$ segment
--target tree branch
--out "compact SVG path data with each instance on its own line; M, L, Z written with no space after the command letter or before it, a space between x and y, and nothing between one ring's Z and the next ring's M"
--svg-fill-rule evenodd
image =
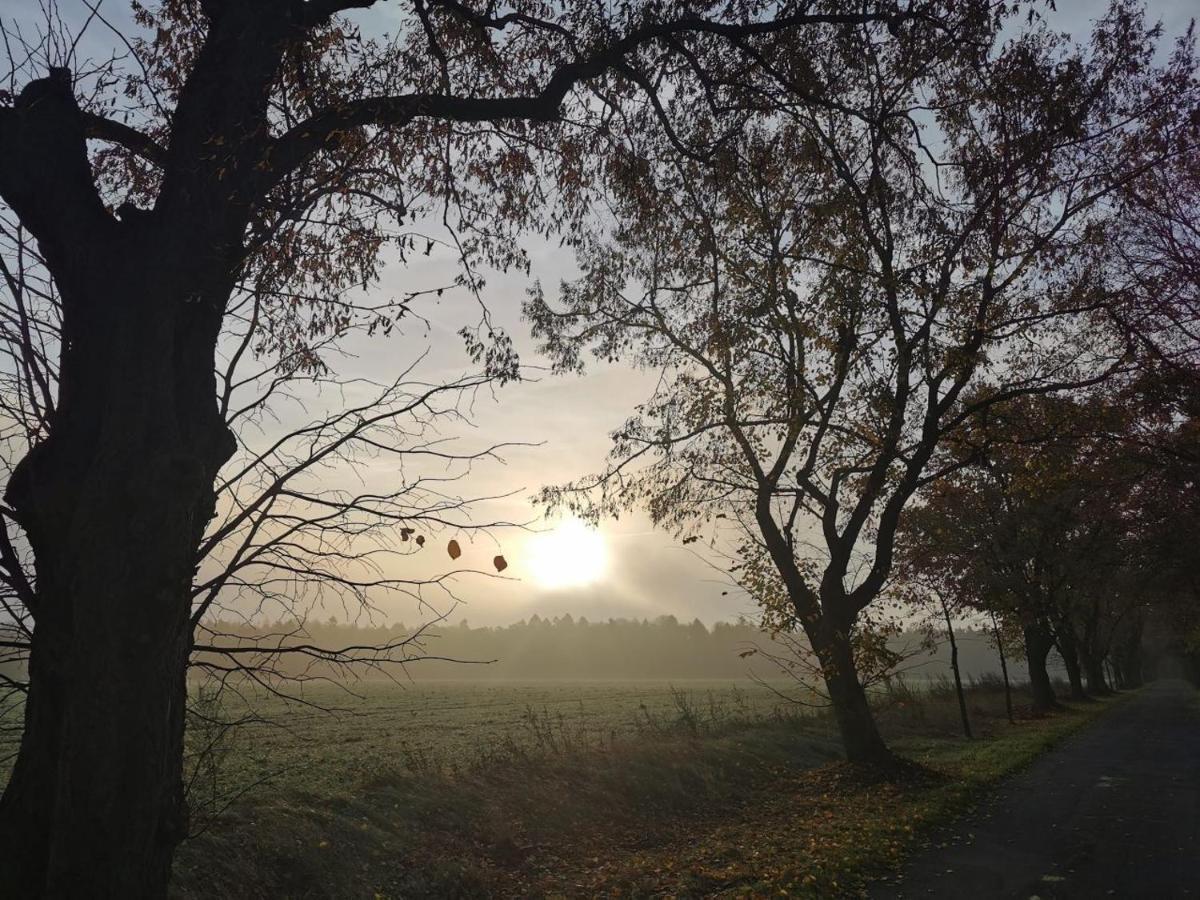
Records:
M125 124L85 111L82 115L86 136L122 146L148 162L160 167L165 166L166 150L157 141L145 134Z
M543 122L557 120L563 100L577 85L624 66L627 55L645 44L689 34L704 34L733 39L778 32L797 27L824 25L863 25L882 21L892 26L916 14L904 13L809 14L800 13L760 22L729 23L688 16L661 22L649 21L587 57L559 65L540 92L524 96L494 97L468 97L445 94L415 94L364 98L322 111L279 137L269 151L264 189L268 189L319 151L331 134L369 124L388 127L402 127L420 116L458 122L471 122L516 119ZM468 11L459 3L441 3L481 27L500 29L516 19L508 16L497 19ZM315 6L311 0L308 6L335 11L355 5L370 6L370 0L324 0Z
M354 9L366 9L374 6L377 0L307 0L300 5L300 21L306 28L324 24L334 15Z
M53 69L49 77L30 82L22 91L12 108L0 109L0 195L11 206L38 241L45 257L64 259L78 246L95 242L98 231L113 225L96 188L87 154L83 117L73 95L70 74L67 69Z

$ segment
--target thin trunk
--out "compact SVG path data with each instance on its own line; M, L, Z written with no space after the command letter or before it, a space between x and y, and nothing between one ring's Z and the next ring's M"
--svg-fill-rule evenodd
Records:
M1122 688L1133 689L1140 687L1144 684L1144 676L1140 654L1135 651L1125 656L1120 663L1121 679Z
M939 597L944 615L951 652L951 663L960 715L965 737L969 740L973 738L961 676L957 643L948 606L943 599Z
M1013 707L1012 689L1008 670L1005 650L995 615L991 615L994 638L998 653L1004 687L1007 718L1010 724L1015 722Z
M1053 645L1053 640L1048 628L1044 624L1035 622L1025 626L1023 630L1032 697L1032 711L1036 714L1044 714L1059 706L1047 669L1047 658Z

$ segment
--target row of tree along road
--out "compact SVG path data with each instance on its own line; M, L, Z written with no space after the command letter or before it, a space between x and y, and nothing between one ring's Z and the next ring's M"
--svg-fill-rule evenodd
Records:
M0 113L0 196L4 199L3 430L6 480L0 542L4 654L29 668L7 686L24 700L21 748L0 804L1 890L15 896L162 896L188 817L182 767L189 662L200 657L213 677L272 679L284 654L390 665L421 655L418 635L366 646L231 642L211 625L224 607L369 603L382 591L427 599L450 581L417 566L428 533L483 527L445 481L498 449L451 450L434 430L462 418L474 393L521 376L512 341L492 324L483 272L528 267L520 236L557 237L573 251L580 275L553 293L535 285L524 314L559 371L581 370L591 356L659 371L658 387L617 432L605 471L544 492L543 501L599 517L634 507L729 559L731 578L762 606L766 628L806 637L853 763L893 768L862 684L889 608L930 599L1020 632L1042 707L1053 702L1043 665L1051 643L1064 655L1075 692L1138 679L1138 634L1150 620L1193 629L1197 584L1186 538L1196 524L1198 87L1192 35L1171 44L1134 3L1116 0L1082 41L1056 34L1033 3L880 0L853 7L817 0L597 4L426 0L165 0L135 9L110 53L83 53L123 27L94 10L5 31L13 69ZM382 388L339 381L337 348L352 335L406 330L427 299L449 289L475 294L482 313L460 333L479 373L451 384L424 384L407 369ZM384 264L444 247L461 263L456 282L381 300L369 292ZM345 391L345 407L279 434L263 427L302 379ZM372 487L336 474L366 461L393 480Z

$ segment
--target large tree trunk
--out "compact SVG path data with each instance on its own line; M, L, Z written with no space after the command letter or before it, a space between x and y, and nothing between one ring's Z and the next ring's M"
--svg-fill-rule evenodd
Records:
M0 840L8 860L3 873L3 893L12 897L77 896L81 885L94 897L143 897L164 895L173 849L186 834L187 816L183 795L182 756L187 648L187 594L162 590L125 595L118 604L107 590L74 596L40 593L39 600L68 606L84 631L37 625L24 732L17 762L0 806ZM79 567L85 571L102 568L89 559ZM96 547L96 558L112 548Z
M1047 668L1047 658L1053 645L1053 640L1048 628L1040 623L1031 623L1024 626L1023 632L1032 697L1032 711L1036 714L1043 714L1057 707L1058 703L1051 682Z
M810 630L809 638L821 664L822 672L847 758L850 763L884 769L894 768L897 759L887 747L880 735L864 689L858 677L848 632L823 622Z
M59 291L63 314L57 402L46 439L24 458L10 477L6 497L33 550L36 588L28 604L35 622L24 735L9 785L0 801L0 892L12 896L148 897L165 895L172 851L186 831L182 747L191 625L190 593L202 534L214 511L214 478L235 447L216 405L214 354L225 306L244 258L243 236L264 182L268 98L282 54L304 16L301 4L278 2L204 4L211 20L202 48L191 62L171 117L170 139L160 153L162 178L152 211L123 205L114 217L97 191L85 141L85 121L72 94L72 74L62 69L28 85L0 119L0 192L35 238Z
M1082 674L1078 652L1078 644L1069 624L1062 624L1057 630L1055 643L1063 660L1069 681L1071 699L1078 701L1084 701L1088 699L1083 683Z
M57 409L49 438L19 463L5 496L26 532L35 558L34 633L24 735L9 785L0 801L0 842L4 855L0 892L13 897L144 897L165 895L172 852L187 831L182 766L187 661L191 642L190 597L197 547L214 507L213 479L234 445L216 410L213 366L220 308L196 291L184 291L150 260L153 250L145 245L98 266L56 273L68 312Z
M1094 600L1084 621L1084 625L1078 644L1079 659L1087 681L1087 691L1094 696L1102 696L1111 693L1104 667L1106 653L1101 650L1100 623L1102 616L1099 601Z
M1110 688L1113 692L1127 688L1128 686L1124 677L1116 661L1108 658L1104 664L1108 677L1108 681Z
M1081 668L1077 653L1070 651L1064 653L1060 651L1067 675L1071 699L1077 701L1088 701L1088 696L1084 687Z
M1104 662L1103 658L1081 646L1080 656L1087 680L1087 688L1089 693L1095 696L1103 696L1111 693L1104 671Z
M1119 644L1113 660L1114 667L1119 667L1121 677L1120 686L1124 688L1138 688L1144 683L1143 661L1141 648L1143 624L1139 616L1131 622L1127 633Z
M1119 664L1115 659L1108 659L1104 664L1108 673L1110 688L1114 691L1122 690L1126 688L1125 680L1121 672Z

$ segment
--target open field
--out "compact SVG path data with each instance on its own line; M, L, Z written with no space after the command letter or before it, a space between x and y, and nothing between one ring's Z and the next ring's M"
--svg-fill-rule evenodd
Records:
M814 709L785 700L798 694L794 682L761 682L745 679L490 681L426 680L396 683L379 679L338 683L327 681L283 685L286 697L246 685L209 699L193 684L193 706L202 714L191 719L189 734L190 771L199 768L205 797L223 797L295 784L315 795L334 795L383 773L469 770L515 756L602 748L616 742L678 731L691 732L804 717L808 728L823 728L810 717ZM20 707L14 704L0 714L0 784L5 780L19 739Z
M331 796L384 773L469 770L479 768L500 757L590 749L657 732L759 722L797 715L798 709L769 688L748 679L736 680L632 681L540 681L488 682L420 681L402 684L368 680L341 685L322 682L288 689L299 701L287 701L259 690L225 695L217 705L201 703L201 709L224 721L255 717L225 735L196 722L191 747L194 754L217 737L219 790L230 794L254 785L303 785L305 792ZM781 683L776 688L785 692L795 686Z
M1029 718L1021 691L1016 725L1006 720L1002 689L988 681L970 689L969 708L977 740L964 741L949 683L936 679L898 683L875 694L877 716L889 743L916 767L895 781L868 780L842 763L831 720L810 708L789 703L754 681L360 682L347 686L309 683L292 703L263 692L196 698L198 710L214 721L194 720L188 741L194 837L184 844L175 863L175 897L292 897L859 896L868 878L891 872L928 829L964 809L984 786L1024 764L1110 707L1117 700L1090 703L1048 718ZM234 729L219 723L245 719Z
M868 782L838 761L838 746L827 719L786 709L772 692L752 683L579 683L360 685L359 700L325 686L305 699L353 710L341 715L290 709L287 729L261 723L241 728L225 751L213 756L215 782L197 781L198 835L184 845L177 861L174 891L178 897L385 897L747 895L855 896L866 875L888 871L928 827L963 809L979 788L1019 766L1112 705L1094 702L1050 718L1006 722L1001 691L980 685L969 696L977 741L961 739L954 700L935 682L933 691L900 688L878 697L880 720L890 743L919 767L896 782Z

